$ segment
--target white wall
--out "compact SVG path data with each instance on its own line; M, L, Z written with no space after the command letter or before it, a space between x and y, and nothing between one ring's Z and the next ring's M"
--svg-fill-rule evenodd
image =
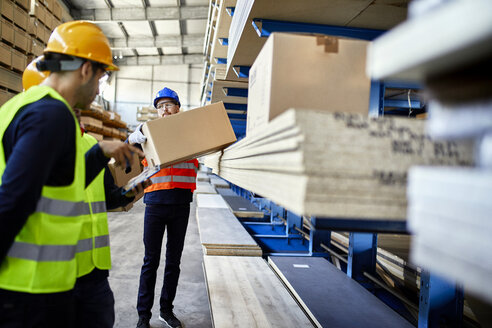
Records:
M121 115L122 119L132 128L139 123L136 119L137 107L147 106L151 106L156 93L162 88L167 87L172 89L177 92L180 99L182 109L186 109L199 107L200 101L200 88L201 76L203 72L203 65L199 65L179 64L181 65L161 66L120 66L120 71L116 72L111 78L110 83L102 92L103 97L111 103L111 109Z

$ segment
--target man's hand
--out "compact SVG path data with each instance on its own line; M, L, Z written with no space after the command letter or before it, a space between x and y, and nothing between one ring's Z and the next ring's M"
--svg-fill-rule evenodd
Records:
M136 144L136 143L140 144L145 143L147 139L145 135L143 134L141 130L143 123L142 123L140 124L139 124L133 133L129 136L128 140L130 144Z
M152 183L150 179L148 179L139 184L124 195L129 198L130 198L135 196L140 193L144 191L144 189L151 185L152 185Z
M115 165L124 168L126 167L126 163L132 161L132 152L137 153L141 157L145 156L141 150L134 146L124 143L120 141L111 141L105 140L107 141L100 141L99 144L100 147L106 157L115 159Z

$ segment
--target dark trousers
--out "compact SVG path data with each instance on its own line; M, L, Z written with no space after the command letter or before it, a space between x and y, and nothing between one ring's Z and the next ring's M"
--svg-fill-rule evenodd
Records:
M97 269L93 271L96 275L89 274L88 277L83 277L78 279L74 288L75 310L76 323L75 327L80 328L85 328L89 327L94 328L113 328L115 320L114 303L114 296L109 284L107 276L97 276Z
M0 289L0 327L5 328L70 328L74 327L74 308L73 295L72 291L59 293L43 294L33 294L11 291Z
M151 317L151 311L153 304L157 272L160 260L162 242L164 233L167 227L166 259L163 284L160 297L160 311L171 311L173 308L173 303L176 293L180 271L180 262L189 218L190 204L167 204L165 205L147 205L145 210L144 227L144 235L143 239L145 248L144 262L141 270L140 281L137 304L137 309L139 316L144 316Z

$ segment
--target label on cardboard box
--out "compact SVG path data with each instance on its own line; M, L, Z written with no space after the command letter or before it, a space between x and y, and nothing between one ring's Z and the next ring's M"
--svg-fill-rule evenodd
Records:
M142 127L142 131L147 137L147 142L141 145L149 165L153 166L157 165L164 167L187 160L222 149L235 142L236 138L228 116L222 101L210 105L178 113L167 117L161 118L146 122Z

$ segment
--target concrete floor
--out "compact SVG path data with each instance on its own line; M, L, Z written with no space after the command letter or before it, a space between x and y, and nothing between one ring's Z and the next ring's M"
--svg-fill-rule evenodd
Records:
M140 199L129 212L121 212L109 213L108 217L111 243L112 267L109 280L115 297L116 328L134 328L138 320L136 305L139 278L144 252L143 241L143 224L145 204ZM181 273L176 298L174 304L174 311L176 315L182 322L186 328L203 328L212 327L209 304L202 265L203 261L203 254L199 236L196 218L196 205L194 201L191 205L190 217L181 264ZM165 260L165 247L163 247L160 266L158 272L154 305L152 311L151 327L155 328L168 327L158 319L159 313L159 299L162 283Z

